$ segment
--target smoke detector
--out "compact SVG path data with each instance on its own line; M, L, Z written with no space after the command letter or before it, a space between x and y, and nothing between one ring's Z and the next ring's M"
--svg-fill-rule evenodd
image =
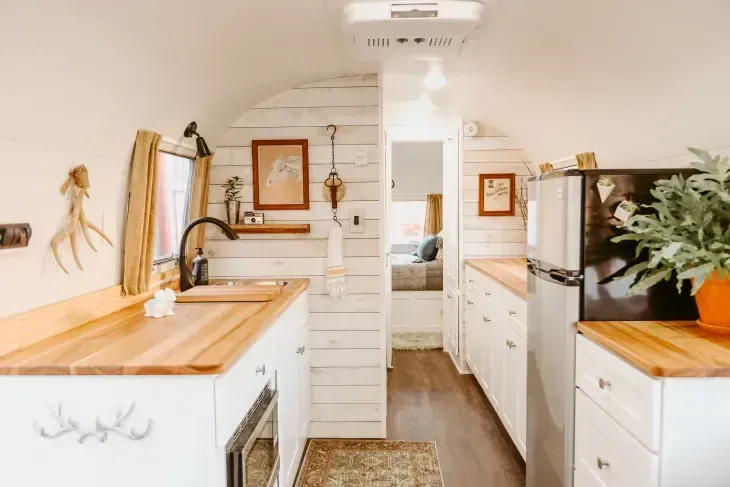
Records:
M344 9L345 31L346 38L352 42L352 46L359 54L373 58L384 58L396 55L416 55L437 56L458 55L466 38L481 20L484 8L484 2L476 0L449 0L425 2L405 0L401 1L357 1L347 4Z

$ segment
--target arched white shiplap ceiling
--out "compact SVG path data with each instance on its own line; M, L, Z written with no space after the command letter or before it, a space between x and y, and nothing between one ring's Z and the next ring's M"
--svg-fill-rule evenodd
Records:
M98 153L127 154L137 128L147 127L172 136L179 135L189 120L196 119L203 133L214 144L228 125L253 104L281 91L314 80L370 71L374 68L348 60L333 0L201 1L181 0L129 0L122 2L81 0L6 0L0 3L0 106L0 137ZM454 95L466 118L481 119L512 135L537 162L593 149L610 165L629 165L681 153L688 144L714 148L730 145L728 130L730 63L730 2L723 0L502 0L464 51L462 59L447 66L456 77Z

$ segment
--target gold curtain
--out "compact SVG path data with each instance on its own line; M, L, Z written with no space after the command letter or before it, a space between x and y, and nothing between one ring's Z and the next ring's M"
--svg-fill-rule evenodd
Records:
M424 235L431 235L439 233L443 227L442 202L443 198L443 194L428 194L426 196L427 202L424 229Z
M130 181L129 201L125 237L124 263L123 274L123 290L126 295L134 296L147 291L149 286L153 262L156 214L156 170L158 154L158 148L161 136L153 131L141 130L137 134L133 156Z
M192 186L192 193L190 207L189 221L191 221L207 215L208 198L210 175L210 169L214 153L209 156L197 158L195 163ZM195 248L201 248L204 246L205 232L205 225L199 225L191 231L188 240L186 252L188 259L189 264L195 256Z

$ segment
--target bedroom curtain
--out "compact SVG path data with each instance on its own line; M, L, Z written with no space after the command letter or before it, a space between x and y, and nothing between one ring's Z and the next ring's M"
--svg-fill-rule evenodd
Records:
M204 157L198 157L195 162L193 175L191 200L188 222L207 215L208 198L210 175L210 169L212 164L212 160L215 154ZM199 225L191 231L188 240L186 252L189 265L196 254L194 249L204 247L205 229L205 225Z
M156 212L156 172L160 134L147 130L138 130L133 154L130 181L129 201L125 235L123 278L123 291L125 295L134 296L147 291L149 286L153 262Z
M442 230L443 226L442 204L443 194L427 194L426 197L427 201L424 228L424 235L432 235L437 234Z

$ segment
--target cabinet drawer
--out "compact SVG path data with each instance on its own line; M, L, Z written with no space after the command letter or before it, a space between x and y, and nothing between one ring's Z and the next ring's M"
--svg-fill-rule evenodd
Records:
M498 298L502 303L502 309L506 316L506 322L523 340L527 340L527 331L526 327L527 319L527 302L503 288L501 288L498 294Z
M270 329L266 334L257 341L230 370L215 379L216 429L216 444L224 446L260 392L271 378L275 370L274 355L274 335Z
M657 457L637 441L581 391L577 390L576 395L575 438L575 465L576 477L582 482L576 485L594 485L608 487L658 487L659 461Z
M576 335L576 385L589 397L649 449L656 452L659 448L659 440L661 416L662 382L644 374L618 357L597 345L582 335Z

